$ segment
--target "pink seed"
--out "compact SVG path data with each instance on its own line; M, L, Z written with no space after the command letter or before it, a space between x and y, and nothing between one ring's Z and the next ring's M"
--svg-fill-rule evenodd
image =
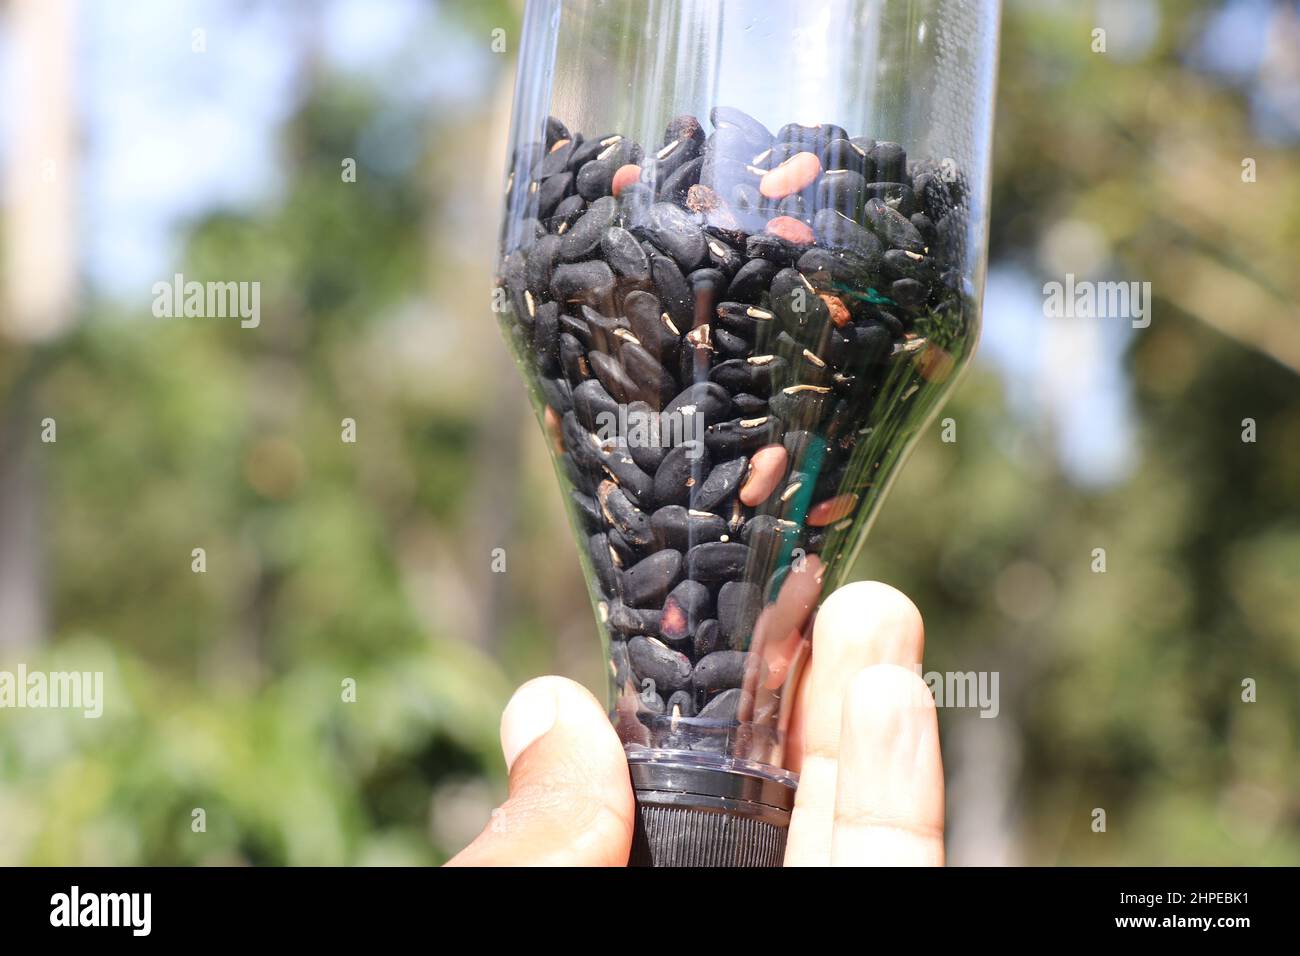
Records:
M765 198L779 199L800 192L816 181L822 170L820 159L816 154L806 151L797 153L775 168L766 172L760 180L759 191Z
M749 473L739 492L739 497L742 504L752 507L759 505L770 497L784 477L788 460L787 450L781 444L772 444L759 449L751 457Z
M641 172L641 166L634 164L628 164L619 168L615 173L612 180L612 195L617 198L625 187L634 183L639 179Z
M776 236L797 245L810 245L814 240L814 235L812 229L802 221L788 216L778 216L768 222L765 230L768 234Z
M809 526L818 527L829 525L850 515L857 503L859 497L855 494L844 494L823 501L812 507L808 513L806 522Z

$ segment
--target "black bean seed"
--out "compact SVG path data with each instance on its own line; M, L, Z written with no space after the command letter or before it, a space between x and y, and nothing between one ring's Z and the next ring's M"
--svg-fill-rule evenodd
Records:
M721 239L709 235L706 239L706 246L709 262L726 276L728 280L732 279L745 262L744 257L731 246Z
M743 647L748 645L759 613L763 605L761 588L756 584L730 580L721 587L717 601L717 618L723 640L731 647Z
M551 176L542 181L537 191L537 213L539 218L548 219L553 216L558 205L575 190L574 174L565 172Z
M719 326L743 338L752 343L758 341L760 334L765 333L773 324L774 314L767 309L750 304L737 302L724 302L717 305L716 312Z
M650 352L640 344L628 342L623 345L620 355L623 368L633 384L632 394L656 408L661 407L677 393L678 388L676 380Z
M589 533L593 533L601 527L602 519L594 498L574 489L570 494L570 498L580 522Z
M576 179L576 189L578 194L590 202L610 195L613 177L619 166L607 160L591 160L579 169Z
M917 230L928 245L934 245L938 236L937 229L933 221L924 213L917 212L911 215L910 220L913 225Z
M750 555L750 549L744 545L732 542L710 542L693 546L686 556L687 575L712 587L742 577Z
M573 152L569 160L569 168L576 170L595 159L601 153L607 149L609 144L617 138L615 134L607 134L602 136L582 141Z
M732 688L715 695L696 715L697 720L725 723L729 724L736 722L743 695L741 688Z
M677 550L666 549L654 553L625 570L622 577L623 595L624 602L633 607L661 607L666 596L682 578L683 556Z
M573 389L590 378L591 373L590 368L586 361L586 350L575 336L567 332L562 332L559 337L560 361L566 378Z
M603 465L605 470L625 493L633 504L645 511L652 510L655 502L653 490L653 478L639 467L626 448L613 443L611 448L603 454Z
M831 209L821 210L814 218L813 227L818 242L832 249L847 251L869 261L875 261L882 253L882 246L879 238L853 220ZM871 205L872 200L867 200L864 206L864 210ZM878 205L885 208L879 199L875 201Z
M582 382L573 389L573 404L578 420L589 429L597 429L601 421L609 421L611 416L615 421L618 416L618 404L597 379L589 379Z
M621 534L631 547L644 547L652 544L653 538L648 516L634 505L623 491L614 482L607 480L601 482L597 490L597 498L602 514L610 525ZM628 602L640 607L640 603L627 598Z
M722 641L717 620L711 619L701 623L698 628L692 644L692 658L698 660L715 651L721 649Z
M857 327L854 331L854 354L856 363L863 367L882 361L889 353L892 347L894 336L889 327L883 324L870 324Z
M892 182L876 182L866 184L865 189L867 198L877 198L905 217L910 217L916 210L916 203L915 196L911 187L905 184Z
M574 153L581 144L581 137L575 136L565 143L549 150L535 169L532 178L536 180L543 180L547 178L564 172Z
M905 278L893 282L890 287L890 296L903 308L909 310L919 310L924 306L928 296L928 290L926 286L913 279Z
M706 479L695 488L692 497L691 508L702 511L711 511L732 497L739 488L748 467L748 460L742 457L715 466L709 473Z
M796 267L819 287L832 288L836 284L844 286L863 286L870 283L878 267L875 260L852 251L841 249L812 248L801 257ZM879 249L879 240L874 243Z
M708 428L705 433L704 442L710 456L716 461L751 454L766 444L770 444L777 436L777 421L771 416L750 420L737 420L719 423Z
M688 138L686 139L675 139L667 143L654 155L653 162L654 174L660 182L665 182L682 166L699 157L702 143Z
M604 314L586 305L580 307L583 322L588 331L587 348L613 353L620 348L622 340L619 336L619 330L628 330L628 324L624 317Z
M525 275L526 288L536 297L549 292L552 275L558 261L561 240L558 236L548 235L539 240L529 251L526 258Z
M712 342L717 355L724 359L745 358L752 350L752 344L740 336L721 328L712 328L711 333Z
M685 655L673 650L657 638L640 636L628 640L628 654L632 670L639 679L653 681L655 692L670 692L682 689L690 683L692 672L691 662Z
M659 620L659 635L664 641L676 645L693 639L700 623L712 616L713 600L708 588L696 581L683 580L674 587L665 600Z
M691 680L696 693L709 694L722 690L737 688L743 683L748 654L740 650L719 650L702 657L695 665ZM641 671L637 664L635 653L631 644L628 649L632 654L633 669L640 675Z
M685 690L673 692L665 706L665 714L671 717L690 718L696 716L696 708L693 694Z
M687 387L672 400L664 409L665 415L700 415L705 427L729 417L731 407L731 399L727 389L713 381L693 384ZM701 437L695 433L694 438Z
M625 404L638 398L637 386L619 360L606 353L594 350L588 353L588 360L595 375L608 392L618 403Z
M665 456L655 475L653 488L655 500L661 505L675 504L684 506L689 502L692 489L702 483L709 470L709 462L701 445L687 445L683 444L669 451Z
M566 450L578 465L592 471L600 470L600 453L595 436L582 426L575 411L563 414L561 430Z
M767 401L757 396L742 392L733 396L733 403L736 411L742 419L750 419L763 416L767 411Z
M673 258L683 271L691 271L699 266L705 259L707 252L704 233L698 224L678 206L665 202L659 202L652 207L646 226L647 237L661 250Z
M743 134L754 146L746 155L753 156L770 146L773 139L772 134L760 123L751 116L733 107L719 106L710 111L709 118L716 130L731 128Z
M545 125L545 139L546 147L549 148L556 142L561 139L567 139L571 137L566 126L557 118L553 116L548 116Z
M828 170L821 178L816 187L816 208L821 209L831 209L851 219L858 219L863 204L868 196L885 195L871 191L872 186L881 184L868 184L861 174L851 170Z
M619 689L631 678L631 669L626 642L621 640L610 640L610 660L612 672L612 680Z
M546 376L554 376L560 372L559 351L559 304L554 302L547 302L537 308L533 330L533 346L535 361L540 372Z
M635 548L617 528L609 528L606 533L610 544L611 554L617 567L621 569L632 566L640 560L642 556L636 547Z
M940 277L934 257L892 248L886 252L883 258L884 271L892 277L913 279L927 288L938 285Z
M644 251L631 233L620 227L614 226L606 230L601 242L601 253L616 275L636 281L648 281L650 277L649 261Z
M677 166L670 174L663 174L657 195L658 200L665 202L683 202L692 186L700 182L705 160L702 156L697 156Z
M662 695L643 685L642 689L637 695L637 716L643 719L652 719L663 715L666 711L666 703Z
M620 636L629 637L640 635L654 635L658 633L661 623L661 615L659 609L649 608L631 608L620 600L610 602L607 624L612 631Z
M592 258L599 250L601 241L607 229L614 224L619 211L618 202L613 197L605 196L591 203L582 216L566 231L561 240L560 257L563 262L571 263Z
M556 206L548 224L552 230L559 234L566 230L586 211L587 202L580 196L574 194L566 197Z
M606 595L613 596L618 593L619 585L618 579L619 573L612 560L608 538L604 532L591 535L588 541L589 556L600 587ZM595 503L589 497L587 499L595 508ZM595 514L599 519L599 511Z
M883 141L875 143L869 154L875 181L888 182L905 182L907 157L905 149L897 143Z
M657 288L662 305L677 328L686 331L692 327L693 315L693 296L684 276L674 260L667 256L655 255L651 257L652 278Z
M623 226L636 236L640 236L655 200L654 189L646 183L636 182L623 187L618 200Z
M820 154L823 169L828 171L839 170L849 170L858 174L865 174L867 167L867 151L849 139L838 138L830 140Z
M737 271L725 293L727 298L738 302L759 304L761 296L766 292L771 281L778 270L777 264L766 259L760 258L750 260Z
M771 401L771 408L774 414L781 418L788 426L796 428L814 428L822 419L829 405L830 387L804 384L798 384L786 388L774 395Z
M624 311L632 332L647 350L661 361L674 358L680 343L680 335L663 318L663 310L659 299L651 293L635 289L626 296L624 303Z
M767 260L780 267L793 265L803 253L804 248L774 235L758 234L749 237L746 243L746 256L753 260Z
M720 540L728 531L726 522L717 515L707 512L689 510L681 505L670 505L659 508L650 518L656 546L667 547L684 552L697 544Z
M925 252L925 242L916 229L907 218L877 197L865 201L863 213L867 226L888 246L913 252Z
M557 266L552 278L550 290L552 298L562 303L583 303L599 308L612 308L612 296L614 289L614 276L608 265L601 260L575 263L563 263Z
M741 392L763 396L770 394L774 380L784 374L786 363L784 359L774 355L752 356L744 360L737 359L722 361L710 371L710 379L728 392L737 393Z
M828 324L830 316L828 306L819 296L815 288L801 272L793 268L784 268L775 276L770 288L772 311L781 319L784 330L797 341L807 344L815 340L821 329Z

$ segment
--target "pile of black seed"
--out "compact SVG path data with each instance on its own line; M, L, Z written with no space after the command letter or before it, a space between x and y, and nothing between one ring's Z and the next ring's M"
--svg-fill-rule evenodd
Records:
M855 137L835 125L786 125L776 135L738 109L714 108L710 135L693 115L672 120L652 157L617 132L588 140L551 118L543 141L519 148L512 159L499 277L504 325L540 404L585 542L600 616L610 638L612 679L646 726L726 725L744 717L750 641L757 616L800 556L829 553L849 539L872 464L855 453L884 387L906 376L924 385L930 330L942 316L948 347L963 336L963 245L968 218L966 185L950 161L910 161L902 145ZM649 433L634 426L649 419L663 426Z

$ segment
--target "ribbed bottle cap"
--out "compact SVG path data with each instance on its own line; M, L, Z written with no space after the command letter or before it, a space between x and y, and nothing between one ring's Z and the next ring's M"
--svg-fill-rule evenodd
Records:
M792 783L748 769L656 760L629 763L637 805L636 827L629 865L664 867L781 867L795 790Z

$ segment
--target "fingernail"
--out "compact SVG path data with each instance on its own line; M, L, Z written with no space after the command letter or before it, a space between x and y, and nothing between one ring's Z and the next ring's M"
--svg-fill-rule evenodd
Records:
M543 683L535 681L524 685L512 697L503 715L501 727L501 741L507 769L511 768L520 754L554 726L557 716L557 703L552 689Z

